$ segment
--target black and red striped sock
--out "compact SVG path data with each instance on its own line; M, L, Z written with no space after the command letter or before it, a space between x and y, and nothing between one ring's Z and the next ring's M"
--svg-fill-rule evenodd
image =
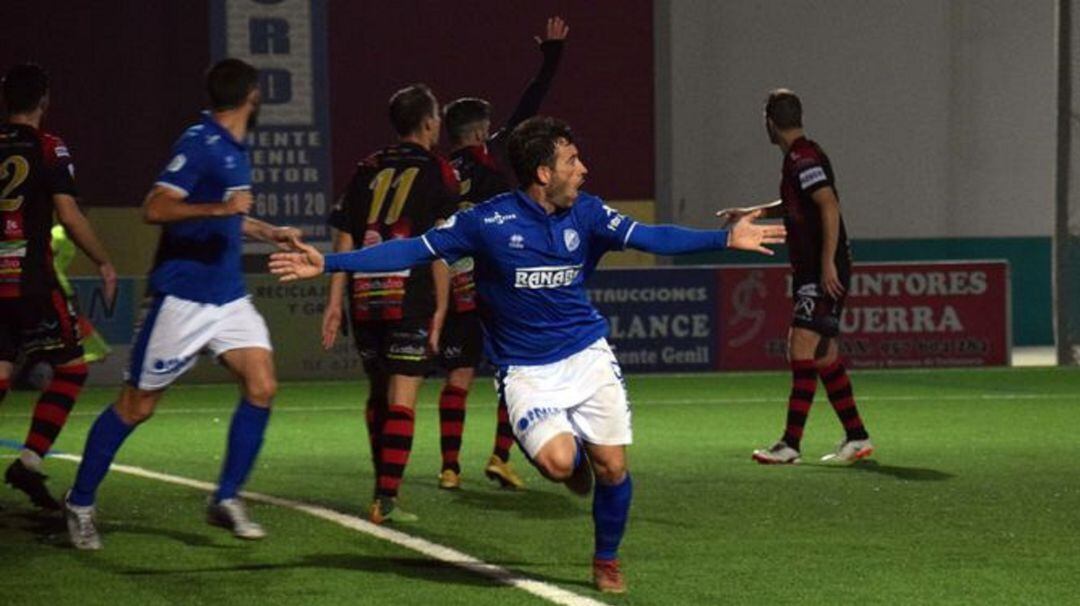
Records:
M858 412L853 394L852 386L843 362L839 357L830 364L821 369L820 374L832 406L844 428L848 440L860 440L867 439L868 435Z
M514 442L514 438L505 401L500 398L497 410L497 423L495 441L493 455L497 457L504 462L509 461L510 450Z
M386 417L386 408L382 403L369 400L365 412L365 418L372 458L372 462L375 474L378 475L380 467L380 456L381 450L380 445L382 432Z
M415 419L414 411L407 407L391 405L388 409L381 437L380 468L377 480L376 495L396 498L411 451L414 433Z
M790 393L785 431L782 438L787 445L796 450L800 450L801 440L809 411L813 402L817 381L817 372L813 360L792 360L790 364L792 372L792 388Z
M25 447L42 457L48 452L63 428L87 378L88 370L85 363L54 367L52 379L46 387L35 406L30 430L25 441Z
M446 385L441 392L439 402L440 436L440 443L442 458L442 470L450 469L460 474L459 455L462 443L462 437L466 413L466 402L468 391L451 385Z

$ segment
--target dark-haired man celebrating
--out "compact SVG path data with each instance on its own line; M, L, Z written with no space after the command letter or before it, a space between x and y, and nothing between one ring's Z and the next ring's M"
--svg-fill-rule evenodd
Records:
M385 272L354 273L350 282L350 316L356 345L370 383L366 415L376 480L369 518L372 522L415 522L418 516L402 509L396 500L412 448L417 394L425 376L432 370L447 310L449 291L449 267L442 261ZM439 139L441 124L438 101L427 85L415 84L397 91L390 99L388 115L400 141L366 157L359 164L328 220L334 231L334 251L344 252L417 236L458 210L459 183L449 163L431 151ZM323 320L323 345L331 348L342 321L342 301L348 277L343 273L333 276Z
M105 250L77 203L73 160L63 140L40 129L49 104L49 81L46 73L39 65L25 64L13 66L3 77L2 92L7 121L0 125L0 307L0 401L8 393L15 361L21 353L31 360L43 361L52 367L52 376L34 407L31 427L18 458L4 471L5 482L27 494L36 506L59 511L61 506L44 485L43 460L63 428L88 375L78 325L78 314L67 298L54 268L50 243L54 213L75 244L100 268L106 302L112 302L116 289L116 273Z
M447 104L444 121L452 148L450 160L461 181L462 209L467 208L511 190L510 180L500 166L506 155L506 140L514 127L537 113L554 77L569 29L561 17L548 18L545 39L536 38L544 58L539 71L526 88L514 111L503 127L491 134L491 104L483 99L468 96ZM465 257L455 262L451 269L451 298L440 350L441 363L447 371L447 381L440 395L439 405L442 464L439 479L440 489L460 488L460 465L458 461L466 414L466 399L482 355L482 329L476 308L476 298L471 258ZM508 461L513 438L505 403L499 400L494 448L485 466L485 474L506 488L523 489L525 484Z
M678 254L735 248L772 254L764 245L783 241L784 228L752 224L754 213L741 218L730 230L694 230L671 225L655 226L641 224L604 205L599 198L580 191L586 172L569 128L562 120L536 116L515 128L508 143L510 160L522 188L455 214L447 222L417 238L397 240L357 252L325 256L305 244L300 252L273 254L270 269L284 280L316 277L324 272L355 271L393 271L443 258L449 261L471 255L485 336L485 353L497 368L498 392L505 399L516 439L532 463L549 479L563 483L576 494L587 495L597 477L592 511L595 529L594 580L600 591L618 593L626 590L617 555L629 512L632 490L624 449L632 442L631 412L618 363L606 340L609 325L588 300L585 283L604 253L629 247L657 254Z
M172 157L143 203L143 220L163 227L149 283L148 305L134 341L124 386L117 402L106 407L91 427L75 482L65 501L69 533L76 549L101 549L102 543L94 523L96 492L121 444L136 426L149 418L168 386L193 367L200 352L206 348L238 378L241 396L229 429L226 453L217 488L207 505L207 522L230 529L237 538L257 540L266 535L261 526L251 520L238 494L254 464L263 439L277 385L268 328L247 294L241 266L242 241L245 236L287 248L299 245L300 230L289 227L276 227L247 216L252 205L251 170L244 139L257 117L260 101L257 69L242 61L228 58L214 65L205 76L210 107L199 123L187 129L173 147Z
M824 455L822 461L847 465L871 455L874 449L857 409L851 384L837 344L841 317L851 272L851 256L831 164L821 147L806 137L803 127L801 100L788 89L776 89L769 94L764 111L765 126L770 142L779 147L784 155L781 185L781 199L769 205L720 211L718 215L732 220L751 212L761 212L768 217L783 217L787 232L787 242L793 274L792 290L795 304L787 348L793 378L785 429L780 440L767 448L755 450L751 458L762 464L795 464L801 460L801 439L819 377L825 386L828 397L845 431L845 436L834 452Z

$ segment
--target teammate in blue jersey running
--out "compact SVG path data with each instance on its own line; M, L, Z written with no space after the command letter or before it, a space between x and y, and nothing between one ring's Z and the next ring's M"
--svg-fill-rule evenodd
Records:
M276 386L268 328L247 295L241 268L242 238L246 236L288 248L298 246L300 233L296 228L276 227L246 216L252 205L251 169L243 139L256 120L260 102L257 70L242 61L226 58L208 71L206 82L211 107L199 123L186 130L175 145L171 159L143 204L145 222L162 225L161 239L149 282L149 305L135 339L123 389L117 402L107 407L92 425L74 485L64 502L71 541L78 549L100 549L102 544L94 523L96 492L121 444L137 425L150 417L166 388L193 366L200 351L209 350L236 376L242 393L229 430L226 453L217 489L207 505L208 522L228 528L240 539L261 539L266 532L250 519L237 494L252 468L263 439Z
M341 271L393 271L443 258L449 262L468 255L475 259L474 273L485 335L486 353L498 369L496 380L500 397L505 399L518 444L542 474L584 496L597 478L592 511L595 527L594 580L600 591L620 593L626 590L617 557L630 506L632 486L624 449L632 441L631 412L617 361L606 341L607 323L587 299L585 283L604 253L626 247L668 255L734 248L772 254L764 245L783 242L784 227L754 225L755 213L744 216L728 230L694 230L671 225L649 226L635 221L604 205L599 198L579 191L587 171L580 158L568 125L551 117L535 117L514 128L508 144L511 163L523 189L500 195L476 207L456 213L447 222L417 238L391 241L359 251L324 256L305 244L300 252L273 254L269 268L286 281Z

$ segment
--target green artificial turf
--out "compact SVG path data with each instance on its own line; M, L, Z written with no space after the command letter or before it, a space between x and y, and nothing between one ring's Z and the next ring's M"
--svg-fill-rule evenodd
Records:
M403 505L422 519L402 530L585 596L617 604L819 604L1066 603L1080 595L1080 480L1077 473L1080 372L1063 368L854 372L853 381L861 412L878 449L871 461L846 469L814 464L842 435L822 389L811 412L800 466L760 467L749 460L752 449L772 444L782 430L788 384L786 375L772 373L629 377L636 442L629 453L636 491L622 556L631 592L625 597L600 596L588 584L592 534L589 503L542 479L515 450L511 458L530 484L524 494L498 490L481 475L494 438L494 397L489 381L479 381L470 396L463 453L464 490L438 491L437 382L429 382L422 395L414 450L402 490ZM272 534L260 543L243 543L202 521L204 492L112 472L98 495L105 551L87 554L68 548L61 518L34 512L20 494L0 486L0 602L14 604L500 604L541 604L542 599L355 531L288 509L256 503L252 513ZM365 384L289 383L281 387L263 452L248 489L362 515L369 503L373 483L362 413ZM216 479L235 393L233 386L178 386L165 397L158 414L127 441L116 462L211 482ZM88 389L55 448L78 455L90 424L114 390ZM33 393L16 392L0 406L0 440L20 442L28 426ZM74 463L53 459L46 462L52 488L59 494L74 478Z

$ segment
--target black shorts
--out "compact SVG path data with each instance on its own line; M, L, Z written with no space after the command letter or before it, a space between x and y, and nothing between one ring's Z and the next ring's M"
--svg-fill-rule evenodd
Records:
M462 313L449 313L445 322L440 342L440 362L442 367L447 370L452 370L460 368L476 368L482 360L483 348L483 329L477 312L473 311Z
M793 282L793 298L794 304L792 326L813 331L824 337L834 338L839 336L841 319L846 296L842 295L839 299L835 299L826 293L822 287L818 276L801 277L796 275ZM840 279L846 293L850 283L849 276L841 274Z
M435 361L428 344L430 320L402 320L400 321L354 322L353 329L356 346L366 373L371 374L378 373L424 377L434 369Z
M0 299L0 361L15 362L21 351L26 357L56 365L82 357L83 353L78 326L78 317L73 305L58 288L47 295L27 296L16 299Z

